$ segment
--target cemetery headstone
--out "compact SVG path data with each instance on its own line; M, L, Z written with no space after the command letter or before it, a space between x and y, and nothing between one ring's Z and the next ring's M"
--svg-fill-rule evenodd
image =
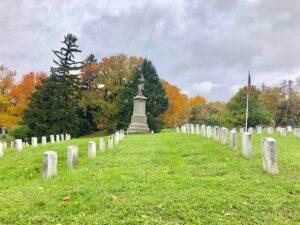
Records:
M252 158L253 154L252 153L252 144L251 133L247 132L244 132L242 136L242 152L243 156L247 157L248 158Z
M207 138L209 138L210 140L212 133L212 131L211 126L207 126L206 130Z
M196 134L199 135L200 133L200 125L198 124L196 124Z
M176 127L176 132L179 133L180 133L179 127Z
M7 142L3 142L3 149L6 149L7 147Z
M286 128L281 128L280 131L280 135L282 136L286 136Z
M78 147L76 146L68 146L67 153L67 165L69 168L73 168L73 169L77 167L78 161Z
M109 136L108 137L108 148L111 149L113 148L113 136L111 135Z
M288 132L292 132L293 128L292 130L292 126L287 126L287 130Z
M42 136L41 141L41 142L44 147L47 143L47 139L46 136Z
M194 134L195 132L195 128L194 124L189 125L191 126L191 133Z
M269 135L273 135L273 127L268 127L267 131Z
M272 138L264 138L263 142L262 143L262 152L263 170L265 171L272 174L277 174L279 173L278 162L276 146L276 141Z
M203 137L207 136L206 135L206 126L205 125L201 125L201 132Z
M3 143L1 141L0 143L0 157L3 157L4 153Z
M89 141L88 146L88 158L91 159L96 157L96 143L93 141Z
M230 147L234 150L238 149L237 148L237 135L236 130L231 130L230 133Z
M258 134L262 134L263 130L262 131L262 127L263 126L259 125L257 127L256 125L257 132Z
M248 132L252 134L254 130L252 129L254 128L250 127L248 128Z
M31 139L31 143L32 147L35 147L33 148L37 147L37 137L32 137Z
M64 141L64 134L60 134L60 140L63 141Z
M219 127L217 126L215 126L213 130L214 140L217 140L215 141L219 140Z
M115 134L115 145L118 145L119 143L119 134L118 130Z
M60 136L58 135L56 135L56 142L59 143L60 141Z
M224 127L222 127L221 130L221 144L223 144L223 145L227 144L227 137L228 129Z
M104 152L105 150L105 140L101 138L99 142L99 150L100 152Z
M15 142L15 147L17 152L19 152L23 151L23 144L22 139L16 139Z
M54 135L50 135L50 141L51 143L55 143L55 140Z
M43 155L43 164L42 175L44 179L48 179L53 176L57 174L57 153L53 151L46 151Z
M14 148L14 143L15 142L11 141L10 146L10 148Z

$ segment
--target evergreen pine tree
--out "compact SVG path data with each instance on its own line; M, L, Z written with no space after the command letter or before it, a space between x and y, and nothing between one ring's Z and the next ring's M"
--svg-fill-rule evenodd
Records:
M141 76L143 74L146 81L145 86L144 94L147 98L146 109L147 121L150 129L156 132L160 131L163 124L159 117L163 113L167 110L168 106L168 100L165 91L161 82L159 78L156 70L151 61L145 59L141 67L135 74L131 82L127 86L121 97L119 102L120 106L120 111L118 119L118 128L126 129L129 125L131 121L131 117L133 112L133 97L136 96L138 89L138 80Z
M80 117L80 110L78 106L78 101L80 100L81 92L81 85L79 77L74 73L80 69L81 62L76 62L74 59L74 53L81 52L76 44L77 39L73 34L68 34L65 38L63 42L66 45L59 50L61 51L53 51L58 58L58 60L53 60L57 67L51 67L51 75L45 80L43 85L37 88L36 92L32 96L32 98L28 108L24 114L24 123L28 125L32 130L34 135L38 136L63 133L69 133L77 137L80 133L81 118Z

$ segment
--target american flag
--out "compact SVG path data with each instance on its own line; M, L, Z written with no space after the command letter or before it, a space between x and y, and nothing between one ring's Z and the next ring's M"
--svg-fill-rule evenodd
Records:
M248 81L247 94L249 96L251 96L251 82L250 75L250 71L248 71Z

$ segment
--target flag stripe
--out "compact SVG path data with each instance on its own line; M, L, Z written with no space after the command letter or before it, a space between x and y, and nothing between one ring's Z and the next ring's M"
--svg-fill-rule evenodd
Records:
M251 86L250 72L248 72L248 81L247 94L249 96L251 96L252 93Z

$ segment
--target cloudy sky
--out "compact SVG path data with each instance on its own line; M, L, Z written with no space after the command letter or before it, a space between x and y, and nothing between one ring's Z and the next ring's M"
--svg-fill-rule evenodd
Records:
M50 0L0 0L0 63L18 72L18 76L30 71L44 71L48 73L54 56L51 50L61 48L60 42L66 33L72 33L78 36L83 58L93 52L99 60L103 57L121 53L129 55L146 57L153 62L161 78L165 79L179 87L182 91L190 96L201 95L211 101L219 100L224 101L228 100L239 88L247 83L247 71L250 70L252 75L252 83L260 86L263 82L269 85L274 85L285 79L293 79L300 74L300 0L159 0L98 0Z

